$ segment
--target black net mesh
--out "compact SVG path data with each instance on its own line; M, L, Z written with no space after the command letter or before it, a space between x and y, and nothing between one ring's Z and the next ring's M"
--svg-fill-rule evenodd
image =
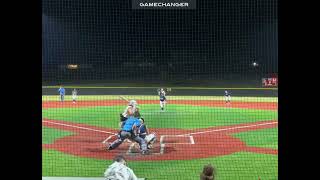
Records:
M277 179L278 154L277 129L277 88L268 86L277 86L278 58L278 29L277 0L198 0L196 10L132 10L130 0L107 1L103 0L42 0L43 12L43 62L42 66L43 80L43 176L56 177L103 177L114 156L121 154L127 159L128 165L138 177L152 179L199 179L204 165L212 163L216 172L216 179L270 180ZM157 140L147 156L140 153L139 145L126 141L114 150L108 151L106 138L111 142L117 139L116 133L120 132L119 121L119 114L123 112L129 100L137 100L142 116L151 132L156 132ZM166 103L160 100L159 90L162 87L166 93ZM65 89L65 93L58 91L61 85ZM78 95L71 95L75 88Z

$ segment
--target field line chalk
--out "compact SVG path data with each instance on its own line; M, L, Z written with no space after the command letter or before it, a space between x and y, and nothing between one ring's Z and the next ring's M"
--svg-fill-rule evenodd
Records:
M117 135L117 134L111 132L103 131L95 129L82 127L78 126L71 125L60 123L47 121L45 120L42 121L46 123L53 124L63 126L75 128L80 129L91 131L99 132L108 134Z
M189 136L187 135L191 136L189 135L202 134L212 132L217 132L230 130L239 129L254 127L267 125L276 124L279 122L271 122L269 123L264 123L252 125L240 126L232 127L228 128L224 128L211 130L199 132L190 133L178 135L175 136Z

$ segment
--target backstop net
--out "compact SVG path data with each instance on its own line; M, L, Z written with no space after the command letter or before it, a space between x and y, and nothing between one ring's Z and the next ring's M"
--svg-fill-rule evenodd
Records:
M277 87L278 83L277 0L197 0L195 9L133 9L131 0L108 1L104 0L42 0L43 55L42 74L43 78L42 97L42 133L43 179L103 179L113 175L106 170L114 166L113 158L120 154L126 159L127 165L139 179L199 179L205 166L209 164L213 166L215 179L222 180L236 179L251 180L263 180L278 179L278 101Z

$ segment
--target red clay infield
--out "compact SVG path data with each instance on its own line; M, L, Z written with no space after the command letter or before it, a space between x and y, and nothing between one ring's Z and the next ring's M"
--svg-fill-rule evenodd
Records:
M223 101L213 100L171 100L167 103L174 104L180 104L184 105L184 104L197 106L222 107L240 108L252 109L271 110L277 110L278 106L278 104L274 102L233 102L228 105ZM76 107L80 107L101 106L107 106L124 105L124 101L122 100L103 100L99 101L80 101L75 104L74 104L70 101L61 102L57 101L50 101L42 102L42 108L57 108ZM156 100L139 100L138 103L141 104L157 104L160 102Z
M55 140L53 144L43 144L43 148L48 149L53 149L64 153L82 157L101 159L111 159L117 154L124 154L129 159L148 161L163 160L183 160L201 158L222 156L238 152L252 152L264 154L277 154L279 150L267 148L249 147L241 140L232 136L233 133L257 130L261 129L278 127L277 121L262 121L253 123L239 124L231 126L226 126L193 130L171 129L150 129L151 132L156 132L157 136L157 141L154 146L150 155L142 155L139 153L134 153L138 149L132 148L130 153L127 153L131 144L126 142L121 145L116 149L111 151L107 151L102 143L105 139L118 131L114 129L104 128L56 120L43 119L43 125L47 127L65 130L73 132L73 135L63 137ZM114 101L77 102L75 105L70 102L43 102L43 108L71 107L94 106L102 106L123 105L123 101L112 100ZM239 103L234 102L228 106L232 107L277 110L277 103ZM203 106L225 106L225 102L213 101L169 101L173 104L189 104ZM158 103L158 101L139 101L140 104ZM160 141L162 135L162 143L166 145L162 149L163 153L161 155ZM109 141L113 140L117 137L113 136Z

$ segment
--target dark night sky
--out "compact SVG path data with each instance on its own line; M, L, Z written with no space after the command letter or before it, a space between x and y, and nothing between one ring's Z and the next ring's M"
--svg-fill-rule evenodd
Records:
M151 71L155 72L166 71L185 72L189 68L180 64L187 62L194 67L194 74L234 73L250 71L250 63L258 60L262 72L270 73L277 72L278 57L277 52L278 47L277 36L277 0L198 0L196 10L131 10L131 1L125 0L112 1L100 0L43 0L43 64L45 69L55 65L71 63L94 64L102 73L127 71L123 65L132 63L136 65L143 62L149 62L158 65Z

